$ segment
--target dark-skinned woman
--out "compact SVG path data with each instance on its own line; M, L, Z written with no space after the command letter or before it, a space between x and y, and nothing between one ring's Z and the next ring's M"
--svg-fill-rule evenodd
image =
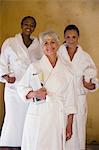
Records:
M18 83L24 74L31 62L34 62L42 57L42 53L40 49L38 39L30 35L34 32L36 25L36 21L34 17L30 16L27 16L23 18L21 22L21 26L22 32L18 34L15 35L15 37L8 38L3 44L1 49L0 64L0 81L5 83L5 91L4 95L5 103L5 116L1 134L0 141L0 150L15 150L20 149L21 145L21 140L22 136L23 128L25 117L26 111L27 113L28 104L24 103L20 98L17 93L16 88Z

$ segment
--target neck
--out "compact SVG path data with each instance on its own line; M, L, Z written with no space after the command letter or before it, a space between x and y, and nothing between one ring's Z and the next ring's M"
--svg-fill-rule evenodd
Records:
M32 41L30 38L30 35L26 35L22 33L21 36L22 34L22 38L24 43L26 47L29 47L31 45Z
M67 50L72 53L75 53L77 50L77 46L72 47L68 47L67 45Z
M26 35L22 33L21 33L23 40L30 40L30 35Z
M52 56L48 57L49 60L53 68L54 67L55 67L57 60L57 55Z
M68 55L69 55L71 62L77 50L77 46L73 46L75 47L67 47Z

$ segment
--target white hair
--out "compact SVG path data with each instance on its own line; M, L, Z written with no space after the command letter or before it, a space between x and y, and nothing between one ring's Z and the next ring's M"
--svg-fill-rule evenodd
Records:
M42 46L46 38L47 39L49 37L50 37L54 40L56 41L56 44L57 42L60 46L60 41L59 37L54 31L50 30L40 33L39 37L40 45Z

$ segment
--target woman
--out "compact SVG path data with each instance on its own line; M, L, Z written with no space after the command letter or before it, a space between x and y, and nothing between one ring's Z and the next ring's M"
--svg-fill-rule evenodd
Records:
M69 25L65 28L64 33L64 38L65 40L64 44L60 46L58 53L60 57L65 61L63 62L67 61L70 62L74 71L76 79L77 79L76 86L77 86L78 102L78 112L76 115L77 123L78 137L79 135L80 150L85 150L86 133L86 129L87 111L87 105L86 96L88 92L93 90L96 89L97 84L96 75L96 68L94 63L90 56L84 51L83 50L78 44L79 34L79 29L74 25ZM76 129L75 126L74 128Z
M25 116L27 109L28 105L23 102L18 95L16 89L16 87L19 81L22 77L30 63L40 59L41 55L42 55L40 51L38 39L31 36L31 35L35 29L36 25L36 21L34 17L30 16L27 16L22 19L21 26L22 32L6 40L3 45L1 50L0 63L0 78L1 82L5 82L5 108L6 114L5 112L5 117L3 125L2 130L0 141L0 149L4 150L6 149L7 150L11 148L15 150L16 148L21 146L21 141Z
M73 116L76 112L75 103L75 99L73 83L73 78L72 74L68 71L68 65L67 67L62 63L60 58L57 57L57 51L59 47L59 39L55 32L51 31L43 32L40 36L40 43L44 52L44 56L41 59L41 60L35 63L31 64L26 73L21 80L17 88L19 94L21 98L28 103L29 103L29 106L26 118L25 123L23 134L22 146L22 150L71 150L65 145L65 141L70 139L73 133L72 132L72 128ZM43 83L43 85L40 84Z

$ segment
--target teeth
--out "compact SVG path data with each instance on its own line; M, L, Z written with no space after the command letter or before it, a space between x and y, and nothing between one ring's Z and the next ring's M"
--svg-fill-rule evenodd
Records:
M30 31L30 29L27 29L27 31Z

